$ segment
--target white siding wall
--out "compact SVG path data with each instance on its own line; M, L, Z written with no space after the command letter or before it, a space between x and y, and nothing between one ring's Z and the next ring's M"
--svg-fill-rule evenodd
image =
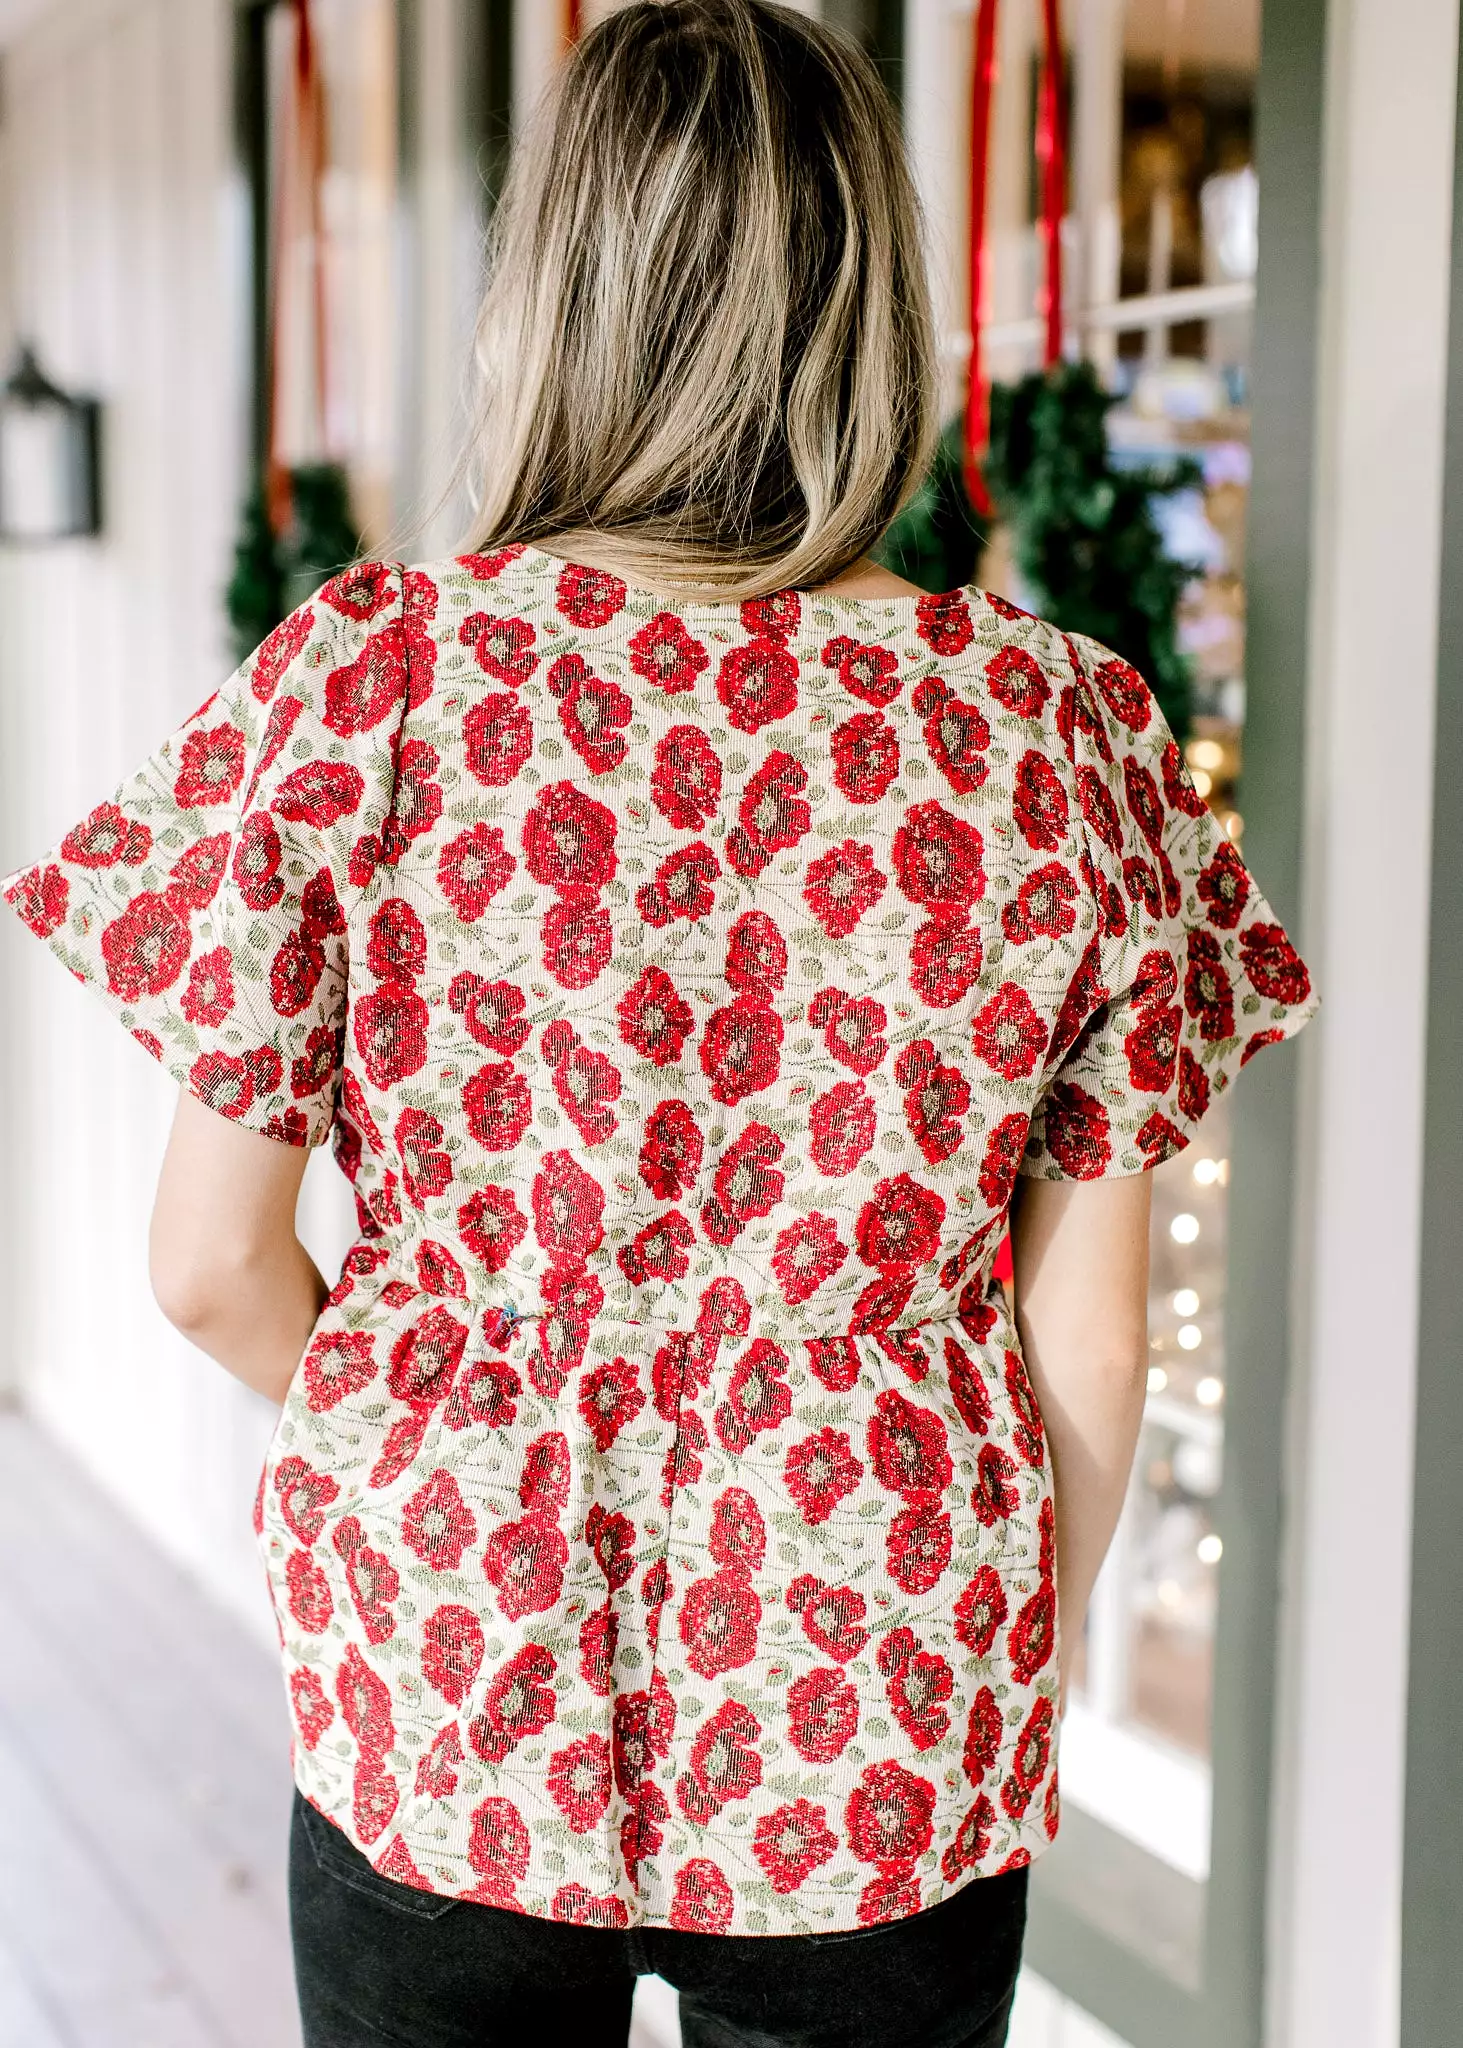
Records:
M221 681L231 665L221 611L241 472L244 420L242 211L231 159L229 0L70 0L52 7L7 51L4 130L0 132L0 243L11 259L0 289L0 333L33 336L53 377L104 399L106 536L100 541L0 557L0 873L43 850L122 778ZM0 927L0 1287L0 1376L170 1551L273 1638L248 1523L252 1491L273 1412L170 1330L153 1303L146 1276L146 1224L176 1088L7 913ZM307 1175L305 1235L323 1266L341 1239L344 1183L321 1155Z

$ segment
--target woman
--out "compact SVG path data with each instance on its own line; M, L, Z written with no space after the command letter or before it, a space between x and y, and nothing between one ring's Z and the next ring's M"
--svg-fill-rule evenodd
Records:
M1146 685L1123 662L972 587L928 597L867 558L931 455L933 350L914 200L893 115L868 64L836 34L761 0L669 0L612 15L570 57L513 170L482 319L478 532L459 558L355 566L305 604L107 801L5 889L16 910L183 1085L152 1224L151 1280L167 1316L230 1371L282 1404L255 1508L295 1720L292 1924L308 2043L623 2042L636 1972L677 1983L687 2043L997 2044L1006 2038L1031 1863L1058 1831L1055 1746L1068 1660L1123 1496L1144 1394L1148 1169L1186 1143L1215 1090L1313 1008L1306 970L1195 790ZM293 1232L308 1150L328 1138L354 1188L361 1232L329 1290ZM991 1271L1009 1221L1017 1314Z

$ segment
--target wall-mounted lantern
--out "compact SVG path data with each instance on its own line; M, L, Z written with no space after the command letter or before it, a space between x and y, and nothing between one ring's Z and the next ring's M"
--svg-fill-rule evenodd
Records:
M99 409L94 400L66 395L45 377L30 346L22 346L14 373L0 391L0 544L34 544L99 533L100 528Z

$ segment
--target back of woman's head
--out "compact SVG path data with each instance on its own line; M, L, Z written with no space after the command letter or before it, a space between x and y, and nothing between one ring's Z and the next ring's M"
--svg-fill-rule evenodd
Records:
M516 153L495 222L477 348L484 389L470 459L475 546L551 538L568 554L576 541L632 579L725 598L824 582L868 549L918 483L933 444L933 345L916 201L894 110L870 61L844 37L767 0L635 0L594 27L567 57Z

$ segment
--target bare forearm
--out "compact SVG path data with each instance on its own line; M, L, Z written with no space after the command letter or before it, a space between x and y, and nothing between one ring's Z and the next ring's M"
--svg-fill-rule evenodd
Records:
M266 1251L242 1255L225 1267L212 1265L184 1284L153 1283L165 1315L191 1341L241 1381L274 1402L282 1403L329 1287L300 1241L292 1237Z

